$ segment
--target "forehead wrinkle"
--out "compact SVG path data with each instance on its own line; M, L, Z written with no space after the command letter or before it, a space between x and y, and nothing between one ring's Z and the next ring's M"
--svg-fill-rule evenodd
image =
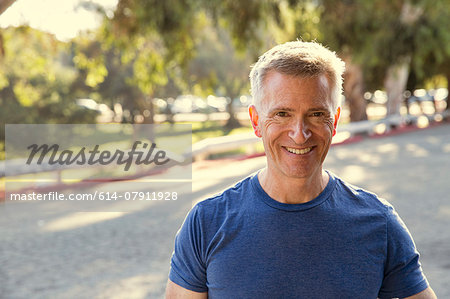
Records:
M264 91L264 95L261 99L259 104L262 109L272 111L278 109L282 109L286 111L293 111L298 108L291 105L301 104L304 100L314 104L316 110L328 110L328 104L333 105L333 101L331 98L331 92L328 77L324 74L320 74L316 76L307 77L303 76L291 76L274 71L270 71L265 78ZM267 88L268 79L276 74L279 75L286 76L289 81L293 82L297 88L288 89L281 86L286 80L286 78L276 78L275 88ZM305 85L310 85L311 81L315 86L310 90L301 87Z
M265 100L267 105L270 110L297 111L297 105L302 103L305 99L301 96L295 96L295 102L292 102L291 99L283 97L277 97L276 94L272 94ZM308 108L307 111L316 110L326 110L329 108L327 104L329 99L326 92L321 92L309 100L313 103L312 107ZM305 95L306 98L310 95ZM295 107L291 106L295 104ZM288 105L285 104L287 101Z
M313 111L327 111L328 109L328 107L324 105L322 105L320 106L312 107L307 110L308 112Z

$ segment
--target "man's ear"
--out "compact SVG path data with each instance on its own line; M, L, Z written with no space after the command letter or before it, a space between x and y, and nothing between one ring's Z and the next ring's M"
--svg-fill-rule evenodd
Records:
M257 111L255 105L250 105L248 109L249 109L249 114L252 126L254 130L255 135L258 137L262 137L259 126L259 119Z
M333 132L333 136L335 136L338 122L340 117L341 109L341 107L338 107L336 112L334 116Z

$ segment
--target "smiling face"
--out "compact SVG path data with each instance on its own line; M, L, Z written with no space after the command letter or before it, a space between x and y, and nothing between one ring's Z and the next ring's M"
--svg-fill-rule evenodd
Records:
M333 111L332 93L329 81L325 75L321 75L313 77L296 77L279 73L272 70L265 78L262 98L258 104L249 108L250 115L256 136L262 137L268 163L267 167L269 175L278 179L295 178L319 178L322 174L322 165L328 152L336 127L340 110Z

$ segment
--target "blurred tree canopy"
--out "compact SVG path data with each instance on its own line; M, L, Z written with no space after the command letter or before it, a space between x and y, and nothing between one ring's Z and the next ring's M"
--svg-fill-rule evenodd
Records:
M151 104L151 97L157 87L167 84L167 73L156 42L138 37L134 47L119 48L113 43L102 42L102 32L98 32L97 37L93 39L89 37L80 37L72 41L72 49L74 65L78 71L76 80L72 86L73 91L77 98L87 97L93 99L97 102L106 104L113 109L118 107L126 112L121 119L115 119L115 121L124 122L152 123L153 115L149 115Z
M211 95L226 97L228 102L227 107L227 111L230 116L226 126L230 128L241 126L235 117L232 101L241 95L249 93L249 84L248 75L250 71L250 66L253 62L253 58L248 52L238 51L233 46L230 35L222 26L214 27L211 23L211 19L205 19L206 24L203 30L203 34L196 38L195 45L195 53L188 65L187 71L188 75L187 80L190 92L196 95L204 97Z
M228 111L231 116L226 126L233 127L239 125L234 116L232 100L248 90L248 79L249 67L255 57L262 38L252 38L244 41L245 36L251 36L262 28L252 21L262 23L260 11L267 8L258 1L253 2L255 10L244 10L248 5L235 1L156 1L127 0L119 1L113 18L109 19L105 14L105 22L90 45L74 47L75 65L82 70L78 82L83 82L100 97L108 98L108 101L119 103L132 115L139 116L145 112L144 122L152 122L154 111L151 99L155 97L166 97L186 92L204 96L208 91L229 98ZM252 57L247 51L252 44L254 49ZM236 13L241 14L240 19L236 20ZM123 93L115 91L120 86ZM231 30L231 36L224 28Z
M389 93L387 79L394 80L393 85L404 89L406 82L399 82L398 74L394 72L401 64L407 73L411 72L415 74L414 88L422 84L433 75L441 74L449 78L447 65L450 57L450 34L448 30L450 17L449 2L445 0L381 0L377 1L365 0L321 0L317 1L289 0L289 7L294 11L302 11L297 16L294 32L301 36L303 31L308 33L317 29L310 30L307 20L311 18L309 12L314 11L315 22L320 33L316 35L318 40L328 45L339 53L347 63L347 71L345 77L344 95L349 103L352 121L366 119L365 104L362 93L367 90L373 90L385 87ZM399 99L389 98L389 101L398 101ZM391 73L393 78L388 78Z
M10 28L2 30L4 41L4 54L0 59L0 103L1 107L0 114L2 121L1 138L5 137L3 127L5 123L70 123L91 122L95 121L95 113L82 108L76 105L70 89L71 84L75 78L76 72L71 65L71 60L66 50L66 45L53 37L55 36L25 26L16 28Z
M431 76L448 72L445 66L450 56L450 40L448 28L449 17L448 0L382 0L378 1L364 0L318 0L216 1L193 0L185 1L128 0L120 0L115 16L112 20L116 34L125 35L156 31L160 33L165 46L174 57L178 51L182 61L192 58L195 41L195 32L193 28L203 13L211 17L214 22L224 24L231 34L235 45L238 49L246 49L252 54L265 52L260 49L269 27L279 27L278 33L284 31L281 38L277 38L278 42L301 38L308 40L315 39L328 45L339 53L347 63L345 94L351 110L351 120L355 121L367 118L363 91L393 86L405 89L407 76L401 81L399 70L406 74L414 72L417 84L420 84ZM399 102L399 95L388 91L389 101Z

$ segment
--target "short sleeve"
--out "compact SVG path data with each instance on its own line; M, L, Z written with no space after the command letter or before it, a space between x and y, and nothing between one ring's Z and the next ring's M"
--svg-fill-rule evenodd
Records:
M402 298L414 295L424 290L428 287L428 283L423 273L419 260L419 254L416 249L414 242L406 226L392 207L389 205L387 219L387 255L383 282L379 294L379 298Z
M206 279L206 267L202 257L201 232L201 228L199 216L199 208L197 204L188 214L182 226L176 236L174 250L171 260L171 267L169 277L171 281L189 290L197 292L207 292Z

